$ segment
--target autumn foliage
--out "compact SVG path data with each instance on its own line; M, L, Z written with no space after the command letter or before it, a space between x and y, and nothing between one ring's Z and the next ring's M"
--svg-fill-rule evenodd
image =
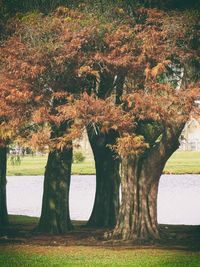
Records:
M94 133L100 131L104 133L114 130L119 133L119 139L113 149L117 149L120 155L125 155L142 153L157 142L159 137L164 131L173 129L174 125L183 125L188 119L194 105L194 100L199 94L199 87L190 81L186 74L190 59L197 56L197 50L191 48L191 41L196 35L194 28L195 16L187 19L185 24L185 14L177 17L175 12L168 13L155 9L148 9L142 8L137 10L137 18L126 17L123 21L102 22L93 14L86 14L77 10L71 10L65 7L60 7L48 16L38 13L30 13L22 17L18 16L13 22L14 34L3 43L0 48L0 69L1 139L15 139L21 143L25 143L36 148L48 146L55 146L64 147L69 141L80 137L86 125L94 128ZM57 140L49 138L52 125L59 125L68 120L71 128ZM104 92L102 83L109 84ZM181 74L181 78L176 78Z
M37 12L18 14L9 21L9 34L0 44L0 144L4 145L12 141L22 146L27 146L37 150L48 150L49 154L45 172L43 201L41 218L37 228L39 232L62 234L72 229L69 212L69 192L72 157L72 141L81 137L86 128L94 153L98 184L91 225L105 227L116 227L107 237L130 240L146 240L161 238L157 220L157 197L159 180L167 160L179 146L179 137L190 115L198 116L199 110L196 100L200 95L198 73L199 51L198 14L194 11L165 11L153 8L136 7L128 12L122 5L111 8L110 17L103 14L103 6L101 6L101 14L89 8L84 3L77 9L70 9L62 6L48 14ZM121 202L119 211L119 192L120 174L121 176Z

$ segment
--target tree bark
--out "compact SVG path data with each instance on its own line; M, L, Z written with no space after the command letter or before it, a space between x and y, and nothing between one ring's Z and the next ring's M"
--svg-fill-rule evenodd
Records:
M69 192L71 172L72 156L72 151L71 147L66 149L53 151L49 153L48 159L45 172L44 183L44 190L43 195L42 210L40 220L36 230L38 232L53 234L63 234L67 232L72 229L72 225L70 220L69 209Z
M96 191L95 200L92 213L88 222L86 226L93 227L112 228L116 225L116 220L119 210L119 187L120 183L119 168L119 159L117 159L115 154L110 149L107 145L115 142L116 134L110 133L105 135L100 133L99 135L89 133L89 138L90 142L94 155L96 171Z
M112 238L117 239L138 241L139 240L144 240L146 241L160 239L160 234L157 219L157 199L159 180L167 160L179 146L178 137L173 137L175 138L167 139L163 138L162 142L151 149L145 154L139 157L140 156L131 157L122 159L122 175L121 179L122 199L116 226L114 230L111 234Z
M147 164L140 162L140 159L134 158L136 159L127 158L122 160L122 179L121 183L122 193L122 200L119 215L116 226L113 233L113 236L123 240L136 239L140 239L159 238L159 231L157 221L157 198L159 178L161 174L159 170L154 172L155 176L151 173L149 173L148 169Z
M99 133L95 133L92 129L88 127L87 131L91 147L93 151L95 163L96 173L96 189L95 200L93 208L92 213L87 224L90 227L112 228L116 225L116 220L119 210L119 187L120 183L119 168L119 159L117 159L115 153L107 146L115 143L117 136L117 132L111 131L107 134ZM97 96L101 99L105 99L110 96L116 86L116 104L119 104L123 86L124 80L124 75L121 77L119 74L115 85L114 78L109 72L105 71L100 74L100 81Z
M8 217L7 208L6 191L6 182L7 184L6 178L7 160L7 148L5 147L1 147L0 150L0 226L4 226L8 224Z

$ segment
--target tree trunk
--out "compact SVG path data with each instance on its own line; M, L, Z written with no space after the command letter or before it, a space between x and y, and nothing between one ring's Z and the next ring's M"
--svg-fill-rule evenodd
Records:
M95 200L92 213L90 218L86 226L93 227L105 227L112 228L115 226L118 213L119 209L119 187L120 183L119 168L119 159L116 158L116 156L110 149L107 145L115 142L116 136L112 133L105 135L101 134L97 135L89 133L89 138L90 142L94 155L96 171L96 191Z
M116 220L119 210L119 187L120 183L119 168L119 159L116 158L116 154L112 150L106 145L115 144L117 136L117 132L111 131L108 134L98 133L97 132L88 127L87 131L91 147L93 151L95 163L96 173L96 189L95 200L93 208L92 213L86 226L93 227L112 228L116 225ZM109 72L105 71L100 74L100 81L98 90L98 98L105 99L110 96L115 87L116 90L116 104L120 104L121 100L121 96L123 91L123 86L124 80L125 75L117 75L116 82L112 75Z
M160 170L154 171L154 177L152 173L149 173L148 167L143 164L137 159L122 159L122 178L121 182L122 194L122 200L118 219L117 224L114 230L113 236L123 240L136 239L140 239L159 238L159 231L157 221L157 199L158 187L159 179L161 174Z
M122 175L121 179L122 199L116 226L111 236L115 239L130 240L155 240L160 238L159 228L157 221L157 199L159 180L167 160L178 147L179 146L178 139L176 138L173 140L166 140L152 149L142 156L138 157L122 158Z
M6 192L6 182L7 184L6 177L7 159L7 148L5 147L1 147L0 150L0 226L4 226L8 224L8 216L7 209Z
M63 234L72 229L72 225L70 220L69 209L69 192L71 172L72 156L72 151L71 147L66 149L53 151L49 153L48 159L45 172L44 183L44 190L43 195L42 210L40 220L36 230L38 232L54 234Z

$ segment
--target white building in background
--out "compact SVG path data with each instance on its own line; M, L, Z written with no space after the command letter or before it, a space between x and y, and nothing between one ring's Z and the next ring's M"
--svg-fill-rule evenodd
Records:
M191 118L186 124L181 135L180 142L180 150L191 151L200 151L200 118L196 119L197 118Z
M87 157L85 158L89 158L93 157L93 153L90 145L88 137L87 132L85 129L84 131L81 139L79 140L74 141L74 151L81 151L84 155L85 156Z
M179 150L190 151L200 151L200 116L199 118L195 118L191 117L191 118L186 124L184 128L180 137L180 145ZM81 139L74 142L75 147L74 148L75 151L80 151L88 158L94 157L93 156L93 154L88 138L86 129L83 134Z
M180 139L180 145L179 150L190 151L200 151L200 117L199 119L193 118L191 118L186 124L182 132ZM76 145L74 149L76 151L81 151L84 155L85 156L90 158L94 155L93 154L88 138L86 130L85 130L81 139L81 140L74 141Z

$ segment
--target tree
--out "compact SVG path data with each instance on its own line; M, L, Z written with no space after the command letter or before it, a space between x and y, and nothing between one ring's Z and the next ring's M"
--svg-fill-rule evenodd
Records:
M105 201L106 195L110 196L113 191L110 189L107 191L108 186L104 185L109 183L108 175L109 171L109 166L107 171L106 168L106 163L110 162L112 167L119 164L119 160L112 161L112 160L109 156L110 154L113 158L111 150L107 147L110 145L106 141L107 137L110 133L106 135L102 133L96 134L92 131L93 134L90 133L91 137L89 138L91 145L93 149L96 166L97 174L97 182L96 195L94 207L91 217L87 225L93 225L106 226L108 225L102 222L106 219L108 222L107 212L109 205L108 206L109 201ZM118 53L122 58L123 53L120 53L120 49L118 46L113 52L113 54L108 52L105 48L104 53L101 53L102 58L106 57L107 62L103 64L99 56L99 61L101 62L102 66L106 65L106 68L109 68L110 72L107 76L107 81L102 85L103 90L101 90L102 79L102 75L100 74L99 88L96 90L98 97L103 98L108 97L114 91L113 80L113 75L117 75L116 70L113 72L114 67L116 69L116 63L118 62L112 63L112 59L117 61L116 56ZM188 4L178 1L165 1L165 3L162 1L145 1L145 6L149 7L157 7L166 9L170 9L179 8L184 9L187 7L193 7L192 3ZM170 155L176 150L178 146L178 142L175 142L174 147L168 148L159 163L157 163L157 175L152 172L152 176L160 177L161 174L164 167L163 162L166 162ZM137 19L139 25L144 24L140 20L138 16L137 12L133 11L140 3L136 1L133 3L130 1L124 1L124 3L120 5L123 7L132 15ZM155 75L154 79L163 72L165 67L162 63L158 64L158 65L152 69L152 75ZM120 15L121 19L126 12L123 8L119 9L119 3L117 3L114 10L116 17ZM159 178L157 181L155 177L156 181L152 181L152 184L155 183L155 185L150 185L153 189L150 198L154 195L154 200L156 200L158 184ZM156 203L152 203L153 207L148 208L154 210L152 214L153 218L152 222L154 230L157 226L156 221ZM156 233L154 233L152 229L148 229L150 230L153 237L159 236L158 231L159 230L155 230ZM140 71L140 86L143 87L142 83L144 83L143 76ZM178 134L174 138L174 140L177 140L182 128L182 124L179 129L177 129ZM137 166L134 165L135 160L131 161L128 164L134 166L133 169L137 169ZM121 95L116 93L117 102L119 105ZM149 20L153 19L148 24L156 22L156 15L155 18L148 18ZM119 85L119 90L123 91L123 83ZM126 239L127 237L125 233L128 230L124 230L122 234ZM153 163L155 160L154 156L152 156L151 160L147 160ZM115 177L115 181L118 182L118 176L116 172ZM103 1L100 2L102 6L101 10L104 10ZM157 17L157 22L159 25L159 11ZM110 43L108 42L104 47L109 47ZM121 62L120 71L122 71L123 67ZM117 236L119 234L117 230L114 231ZM110 71L111 64L115 65ZM142 232L147 230L141 229L141 235L142 237ZM120 47L119 40L115 40L119 42L116 44ZM145 71L148 76L148 67ZM111 144L115 143L116 140L112 140ZM105 183L103 185L104 181L103 177L106 177ZM105 52L109 53L109 57L107 54L105 57ZM144 189L149 192L150 188ZM126 208L130 203L127 201ZM113 200L117 200L117 198L110 198ZM143 38L148 38L148 37L143 35ZM146 135L151 135L151 133L146 133ZM129 18L128 22L131 22L131 19ZM143 125L144 129L146 126L144 123ZM127 186L128 180L124 186ZM114 186L113 184L112 188L118 188ZM109 226L112 226L116 223L113 223ZM151 62L151 64L155 64L155 62ZM159 127L155 124L155 128ZM121 91L115 90L119 93ZM153 58L152 61L156 61ZM118 228L122 227L118 225ZM160 173L158 172L161 168ZM143 54L144 57L147 56ZM118 135L115 133L116 137ZM122 160L122 165L124 164ZM148 234L145 232L146 236ZM131 220L131 217L128 218ZM137 234L140 236L140 233ZM107 40L111 42L111 40ZM113 45L115 39L112 44ZM152 152L153 154L156 152ZM111 7L114 8L114 6ZM176 38L176 36L173 37ZM124 169L124 167L121 168ZM114 173L114 171L111 172ZM130 186L127 187L130 188ZM126 194L126 192L123 193ZM115 220L112 221L115 222Z
M71 120L60 121L57 108L67 102L70 94L78 95L88 85L88 81L80 78L77 71L84 64L83 62L90 60L90 55L93 48L93 41L95 38L96 28L93 26L97 23L91 15L88 19L85 14L62 7L48 16L36 12L27 14L21 17L16 18L13 25L17 25L15 33L4 44L2 48L2 62L4 69L1 74L5 77L11 74L8 79L10 83L11 75L13 82L20 80L24 82L28 88L32 93L29 100L32 106L27 121L23 121L23 126L20 132L18 128L18 141L22 142L31 147L38 148L45 147L45 144L49 146L50 150L45 173L44 192L42 212L40 221L36 230L40 232L59 233L64 233L72 228L69 217L69 191L72 156L72 139L77 138L77 134L70 131ZM68 131L72 135L61 144L58 139L65 138ZM94 21L94 25L84 26L90 20ZM17 93L23 89L17 86ZM17 102L20 96L16 95ZM10 89L6 88L10 94ZM92 45L92 49L90 47L90 42ZM6 117L8 111L5 111Z
M8 217L7 208L6 191L6 182L7 184L6 178L6 174L7 156L7 148L5 147L1 147L0 150L0 226L4 226L8 224Z
M165 72L167 73L167 68L172 68L173 63L159 63L163 55L163 60L169 59L168 49L162 42L162 33L157 31L154 27L150 30L148 25L148 29L144 29L142 35L142 41L144 44L148 35L148 46L144 45L147 60L156 67L151 68L147 65L145 73L144 89L134 90L132 99L131 94L125 98L127 102L126 108L134 117L136 124L136 129L133 131L134 135L127 135L118 140L117 149L121 154L122 164L122 201L116 227L113 232L113 238L132 239L134 240L141 239L147 240L152 239L159 239L160 235L157 220L157 201L158 183L166 162L171 155L179 146L178 139L194 103L194 99L192 96L192 90L184 87L176 89L172 86L164 84L160 81L158 76ZM154 19L158 23L158 14L152 13L147 20L153 24ZM178 56L183 47L176 47L177 50L172 52ZM168 108L160 107L160 102ZM186 58L186 45L183 50ZM165 21L161 22L165 28ZM162 46L163 52L159 51ZM177 38L175 42L181 41ZM154 51L154 56L150 53ZM196 93L199 94L199 88ZM178 37L174 34L174 38ZM153 64L157 61L157 65ZM151 31L151 38L149 34ZM166 38L169 38L167 34ZM171 56L171 62L173 61Z
M2 122L1 127L5 127L5 122L9 122L6 126L6 130L15 129L16 141L22 143L27 143L29 147L38 148L42 148L48 145L49 138L53 138L60 135L60 131L66 130L68 125L58 127L56 126L49 128L47 124L38 121L42 101L42 106L52 112L55 106L50 104L53 98L52 93L53 84L49 85L48 80L52 72L51 68L47 69L49 62L47 62L49 54L54 52L54 46L45 47L57 39L61 24L57 24L58 28L53 29L57 21L53 20L53 24L48 20L49 24L45 29L45 19L42 25L42 15L38 13L33 13L25 16L14 21L17 25L15 33L3 43L2 50L1 62L2 66L1 71L2 78L1 82L2 90L2 99L5 103L5 95L7 102L2 112ZM41 219L37 230L52 233L65 233L71 226L69 218L69 210L67 205L68 201L72 154L71 148L66 148L64 152L54 146L54 151L50 151L45 174L43 206ZM54 125L50 117L47 123ZM54 168L56 161L60 168ZM21 99L23 95L22 91L27 98ZM20 110L15 113L13 109ZM21 117L16 115L23 113ZM54 189L60 189L57 193ZM21 124L16 125L20 120ZM48 40L45 39L45 33ZM55 80L55 74L52 79ZM17 84L21 81L21 85ZM38 30L40 26L41 31ZM54 33L54 40L52 36Z
M189 60L197 55L195 47L191 48L191 44L195 34L196 15L192 13L186 21L186 13L165 12L155 9L140 8L136 10L134 18L128 16L124 10L120 8L114 10L116 17L112 16L106 23L93 14L89 14L61 7L48 16L36 13L27 15L18 22L18 31L5 44L3 50L3 59L6 63L3 75L13 79L22 81L32 94L28 96L34 105L32 114L27 123L24 138L33 143L37 136L42 136L41 128L51 132L50 138L43 137L38 139L48 144L51 150L46 171L46 179L43 215L47 206L50 214L62 220L53 224L53 218L48 226L48 232L61 233L68 229L66 225L67 214L60 216L54 212L57 208L60 215L60 207L66 205L66 197L62 206L60 203L61 197L56 196L51 206L51 198L55 191L48 193L51 186L50 182L55 179L55 173L47 180L51 169L55 167L53 160L59 161L58 166L64 168L63 173L70 170L71 158L71 152L67 153L68 163L63 165L61 161L66 157L61 153L71 141L80 136L85 126L93 131L97 136L89 134L96 160L99 176L110 177L108 181L114 181L110 170L115 169L116 180L113 184L118 186L118 163L121 159L122 173L122 202L116 226L112 234L114 238L118 237L124 239L142 239L159 238L159 231L156 214L157 192L160 175L167 159L178 148L178 137L193 108L194 100L200 90L195 88L195 84L189 85L189 77L186 77L186 65ZM116 196L107 184L107 179L103 190L107 196ZM102 172L103 161L99 159L99 155L105 155L110 162ZM69 179L64 186L66 191L56 191L58 195L68 194ZM106 212L104 224L115 224L108 217ZM50 216L46 215L42 229ZM56 187L60 190L59 180ZM118 159L112 159L118 153ZM117 212L109 212L112 216ZM99 146L102 139L104 144ZM102 197L102 204L106 198ZM170 27L173 21L174 28ZM103 224L100 217L99 222Z
M71 147L60 149L55 149L49 152L47 163L45 171L44 182L44 189L41 215L39 223L36 229L37 232L57 234L63 234L72 229L72 225L70 220L69 207L69 193L71 173L72 155L72 144L67 144ZM66 123L58 128L53 128L51 138L57 137L68 129L67 123Z
M119 187L120 183L119 168L119 159L116 158L116 155L108 146L116 143L116 132L111 132L107 134L101 134L103 133L96 134L89 129L88 131L89 135L89 139L94 155L95 164L96 172L96 189L95 200L93 210L89 220L86 226L99 227L114 227L116 223L117 216L119 211Z
M1 105L0 118L0 176L0 226L8 224L7 204L6 197L6 187L7 179L6 181L7 158L7 148L10 142L14 140L20 131L21 127L22 127L26 120L26 108L30 108L29 104L28 99L32 97L28 89L26 82L15 80L6 75L4 71L4 65L3 58L1 58L0 84L0 101ZM20 90L16 89L20 86Z
M109 133L97 132L94 131L93 127L88 127L88 133L90 144L92 148L94 156L96 172L96 190L94 206L89 220L86 226L101 227L109 227L111 228L115 226L119 209L119 188L120 184L119 165L119 160L109 146L114 145L119 134L115 131L110 131ZM98 98L103 99L107 98L113 91L115 87L114 83L116 83L117 87L123 86L124 79L120 76L114 81L114 78L112 74L105 71L103 71L100 75L98 88L94 88L97 93ZM120 97L120 92L118 92L115 102L119 104L118 101Z
M197 50L191 48L191 40L195 37L193 25L195 25L196 17L192 16L186 22L185 13L176 13L166 12L154 9L138 9L137 23L133 25L122 25L116 29L111 27L105 34L103 40L105 49L97 51L93 60L93 66L100 65L110 71L111 77L117 73L125 73L125 82L120 89L123 93L119 99L121 104L117 107L115 101L116 95L111 94L109 98L98 100L95 95L89 97L84 94L82 100L78 100L73 106L76 111L76 115L74 127L78 124L93 125L101 132L109 132L115 130L120 136L112 147L120 155L122 172L121 182L122 192L122 200L116 226L111 235L114 238L133 240L138 240L160 239L160 233L157 221L157 196L159 180L166 162L179 145L179 136L195 105L194 99L200 94L198 85L192 84L190 78L187 74L187 62L197 54ZM63 113L66 117L68 107L63 107ZM175 26L171 27L172 20Z

